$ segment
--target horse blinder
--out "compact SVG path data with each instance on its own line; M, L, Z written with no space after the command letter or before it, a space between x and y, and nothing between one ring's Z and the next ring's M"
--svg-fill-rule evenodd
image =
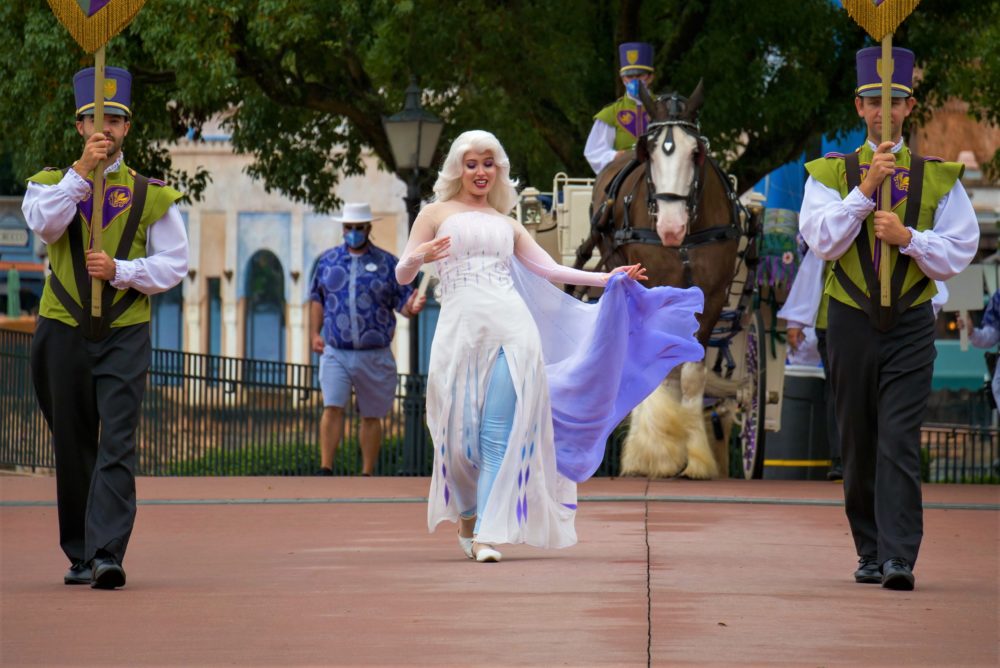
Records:
M642 135L636 145L635 149L636 153L636 157L639 162L646 162L649 158L649 153L646 135Z

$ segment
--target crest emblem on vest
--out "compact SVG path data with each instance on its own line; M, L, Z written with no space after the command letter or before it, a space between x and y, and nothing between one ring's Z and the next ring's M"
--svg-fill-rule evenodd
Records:
M910 171L907 167L897 167L895 172L891 180L891 207L895 208L908 199ZM860 177L862 181L867 174L870 164L860 164ZM880 196L880 191L876 191L876 200L878 203Z
M616 116L616 121L620 128L625 131L630 135L637 138L642 135L648 123L648 115L644 111L638 112L626 109L618 112Z
M108 204L112 207L118 209L122 208L128 205L131 199L129 191L123 190L117 190L117 189L108 193Z
M897 171L893 178L894 182L894 188L901 191L908 192L909 186L909 172Z

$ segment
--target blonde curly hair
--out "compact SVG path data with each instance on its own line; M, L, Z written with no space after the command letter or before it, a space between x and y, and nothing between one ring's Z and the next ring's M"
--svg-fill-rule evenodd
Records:
M458 195L461 190L461 181L464 168L463 159L466 153L470 151L480 153L491 152L498 172L498 178L487 197L487 202L498 211L506 215L512 211L518 200L518 195L516 190L517 182L510 179L510 161L500 142L492 133L482 130L472 130L461 133L453 142L433 188L437 201L446 201Z

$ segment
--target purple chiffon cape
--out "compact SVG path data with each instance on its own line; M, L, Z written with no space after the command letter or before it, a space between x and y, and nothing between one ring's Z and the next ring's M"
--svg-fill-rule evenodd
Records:
M512 259L512 274L516 288L525 301L539 330L550 394L558 472L577 483L592 476L603 460L606 441L612 430L661 383L676 365L703 359L705 351L694 336L699 326L695 315L703 310L704 296L699 288L645 287L619 274L612 277L598 302L586 304L575 299Z

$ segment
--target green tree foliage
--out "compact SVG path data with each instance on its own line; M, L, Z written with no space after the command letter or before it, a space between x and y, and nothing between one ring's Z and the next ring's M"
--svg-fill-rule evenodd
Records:
M380 119L399 110L410 74L417 74L426 92L424 105L448 121L439 152L463 129L485 128L495 132L510 152L515 177L545 189L555 172L590 173L581 153L594 113L621 93L615 44L626 39L651 41L657 48L655 91L689 93L701 78L707 89L701 127L744 188L792 157L821 134L853 127L854 52L868 40L838 5L827 0L596 0L480 1L470 0L214 0L160 0L148 3L130 27L108 45L108 64L127 66L134 74L135 123L126 148L131 163L145 172L167 178L196 196L207 184L204 170L187 175L172 171L166 145L192 131L197 138L207 120L222 114L235 147L255 158L248 170L268 188L327 211L339 205L332 191L341 176L362 171L362 152L370 147L388 170L395 167ZM0 6L0 108L15 122L0 147L20 180L44 165L68 165L79 153L80 143L71 122L73 72L91 62L57 23L44 2L12 0ZM969 101L976 116L997 123L1000 110L1000 0L925 0L897 34L897 43L915 48L924 76L917 95L933 104L954 95Z

